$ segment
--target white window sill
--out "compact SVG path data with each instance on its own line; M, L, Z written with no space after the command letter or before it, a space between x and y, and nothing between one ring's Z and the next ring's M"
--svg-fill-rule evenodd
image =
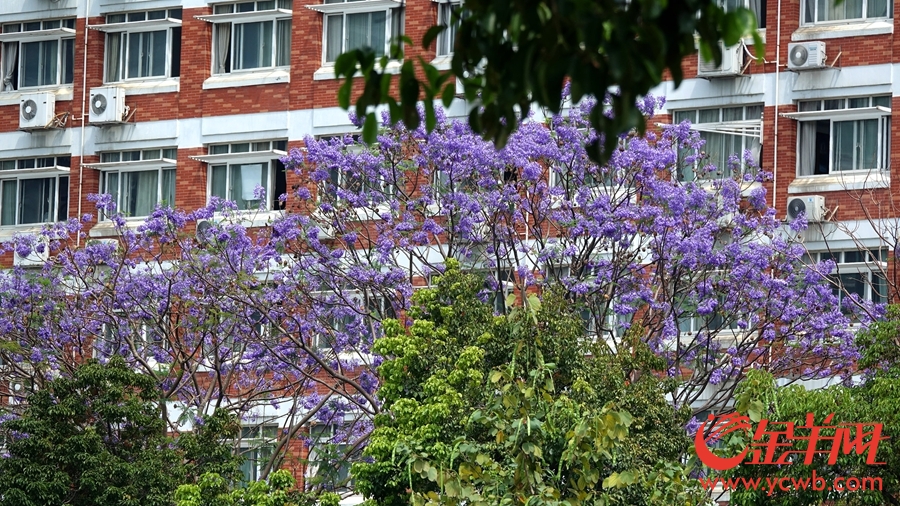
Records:
M890 188L890 175L888 171L873 171L856 171L836 174L798 177L788 185L788 194L803 194L807 193L886 188Z
M98 223L90 229L88 236L93 238L100 237L116 237L120 235L114 223L108 220L105 220ZM139 217L135 218L126 218L125 228L130 229L136 229L146 223L146 217Z
M8 242L13 240L18 235L36 235L40 233L45 225L50 225L50 223L45 224L8 225L0 227L0 242Z
M453 56L452 54L435 57L435 59L431 61L431 65L432 65L439 70L446 71L451 69L451 64Z
M284 211L277 210L273 211L256 211L247 210L245 211L236 211L235 214L227 216L221 213L215 213L213 218L209 220L201 220L217 223L239 224L247 228L255 228L269 226L273 224L276 220L284 217Z
M124 89L126 96L151 94L160 93L171 93L179 91L180 80L176 77L162 80L144 81L130 81L115 83L105 83L104 86L118 87Z
M52 92L56 94L56 100L59 101L73 100L73 85L67 85L65 86L55 86L47 87L29 88L7 92L0 92L0 106L19 105L23 95L38 93Z
M826 39L860 36L866 36L893 33L893 20L864 21L858 21L836 24L818 24L810 26L804 26L794 31L791 37L791 41L802 41Z
M202 90L249 86L284 83L290 83L290 74L288 69L284 68L279 69L259 71L257 72L239 72L223 75L217 75L209 77L203 83Z
M332 80L337 78L333 64L325 64L313 74L313 81L328 80ZM387 74L399 74L402 64L402 62L395 60L391 60L383 70ZM376 64L376 70L382 70L380 66Z

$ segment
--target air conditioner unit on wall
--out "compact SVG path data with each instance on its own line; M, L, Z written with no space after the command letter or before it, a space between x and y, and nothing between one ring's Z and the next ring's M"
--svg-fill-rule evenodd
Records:
M20 256L18 252L14 252L13 265L25 267L42 266L49 260L50 252L49 241L43 238L36 241L35 248L26 256ZM37 249L39 245L43 245L42 251L38 252Z
M788 46L788 68L791 70L806 70L826 68L827 66L825 50L825 43L821 41L806 41L808 42L790 43Z
M787 201L787 215L789 220L795 220L801 213L805 213L807 222L819 222L824 221L826 213L825 202L825 197L820 195L808 195L799 197L789 197Z
M20 121L19 125L20 129L39 129L48 128L52 123L55 117L55 101L56 95L53 93L34 93L23 95L20 101Z
M708 61L698 54L698 77L704 78L719 77L732 77L741 75L743 70L743 63L744 49L741 43L731 47L725 47L723 43L719 41L719 47L722 54L722 61L720 65L716 65L714 60Z
M123 121L125 116L125 89L117 87L101 87L91 89L90 96L90 109L89 116L91 124L115 123L119 123Z

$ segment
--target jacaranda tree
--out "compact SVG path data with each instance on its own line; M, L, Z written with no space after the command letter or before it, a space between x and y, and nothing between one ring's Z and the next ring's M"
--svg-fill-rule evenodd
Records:
M596 104L585 99L576 105L566 102L563 114L528 118L501 151L440 111L433 132L385 123L375 144L364 144L353 138L306 139L305 150L294 149L284 162L301 181L288 196L285 215L266 223L219 200L191 213L162 207L138 225L117 214L109 196L96 196L98 211L117 228L116 242L90 240L79 219L49 227L38 236L9 243L23 257L34 249L50 249L52 259L41 267L0 272L0 353L8 365L2 374L24 391L39 389L51 377L71 374L74 362L119 355L161 387L160 415L174 428L189 429L197 416L219 407L241 416L246 428L234 449L259 462L259 477L286 462L289 446L301 440L322 447L309 458L320 490L339 488L347 482L341 461L360 455L380 407L375 369L381 360L371 348L385 318L398 316L404 326L411 323L405 313L414 290L442 271L450 257L486 279L479 296L501 314L527 300L519 295L558 287L606 353L631 353L644 346L663 361L659 372L677 383L670 400L697 413L725 406L746 370L759 367L796 379L841 373L856 356L851 336L845 330L849 321L821 276L799 266L802 249L789 242L765 201L765 177L746 155L735 157L728 168L707 165L699 137L684 123L645 136L623 135L608 164L598 167L584 148L596 138L589 119ZM680 181L672 177L678 164L695 167L696 181ZM650 97L637 105L649 116L660 102Z

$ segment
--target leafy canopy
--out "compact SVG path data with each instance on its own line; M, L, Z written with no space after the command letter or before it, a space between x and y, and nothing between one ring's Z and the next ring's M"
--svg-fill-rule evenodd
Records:
M494 316L492 307L477 298L484 281L475 275L461 273L458 263L451 259L435 288L416 292L410 312L413 322L408 332L395 319L385 322L385 336L376 341L375 350L387 357L379 369L383 384L379 390L384 412L375 417L375 428L365 453L375 461L354 464L352 473L356 489L381 506L436 504L523 504L539 500L546 503L671 504L696 502L677 459L686 450L687 440L681 426L686 417L669 406L664 397L661 383L647 370L625 370L636 365L637 359L626 365L612 355L596 355L600 348L584 337L584 327L560 293L545 293L542 301L530 296L524 310L513 310L509 316ZM623 407L635 408L636 415L629 414Z
M50 504L70 504L76 506L170 506L175 486L186 481L193 481L202 472L213 471L235 478L238 468L229 448L221 443L223 438L232 437L238 424L221 413L214 414L193 434L183 435L176 440L166 435L166 425L158 404L160 393L151 377L136 373L118 356L105 365L93 360L77 368L73 376L54 379L29 397L29 404L21 416L7 419L0 427L8 455L0 459L0 506L44 506Z

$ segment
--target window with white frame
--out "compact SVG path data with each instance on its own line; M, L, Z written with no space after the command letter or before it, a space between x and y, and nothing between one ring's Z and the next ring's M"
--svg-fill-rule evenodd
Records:
M175 191L175 168L177 153L175 148L107 152L101 153L101 163L92 166L103 171L101 191L111 195L119 212L130 218L149 216L158 205L174 207Z
M374 178L366 177L363 173L348 172L339 167L329 167L329 179L321 184L322 195L328 196L334 200L340 200L342 191L354 196L362 196L369 204L374 205L391 200L395 196L396 184L387 180L386 174L380 174Z
M679 309L677 318L679 331L684 334L694 334L703 331L712 333L722 331L734 331L739 329L737 322L739 320L733 315L728 315L728 322L720 311L716 310L707 315L700 315L696 312L696 308L691 308L687 302ZM720 297L720 305L725 300Z
M257 0L249 1L222 3L213 5L213 15L198 17L214 24L213 33L213 48L212 75L218 75L288 66L290 65L292 0Z
M733 155L737 155L741 161L745 150L750 150L758 164L761 148L760 134L762 127L763 105L749 105L729 107L683 110L673 112L673 120L676 124L686 120L691 122L691 129L699 132L700 138L706 142L701 149L703 157L694 164L687 164L683 160L689 153L685 150L680 150L677 167L679 180L684 181L725 177L729 179L733 175L729 160ZM696 170L713 164L717 170Z
M757 28L762 29L766 28L766 0L719 0L719 4L724 8L726 12L731 12L741 7L746 8L753 12L757 19Z
M2 83L0 90L8 92L23 89L56 86L73 83L75 18L16 23L4 23L0 35L0 49L0 79Z
M27 158L0 161L0 226L26 225L64 221L68 218L69 174L70 156L50 156L48 157Z
M308 485L321 487L327 490L340 490L349 488L353 485L350 478L351 456L347 454L352 450L352 445L344 441L339 432L340 424L318 424L310 427L310 441L312 447L310 453L310 476L308 480Z
M862 21L876 19L893 18L893 0L849 0L842 2L836 2L829 0L803 0L801 4L803 24L811 25L812 24L833 22Z
M798 103L798 112L784 115L798 121L798 176L824 175L857 170L888 170L890 157L891 109L891 95L802 101Z
M313 347L318 350L329 350L335 346L335 333L346 333L355 324L362 322L381 321L387 318L396 318L397 314L390 300L385 296L371 293L349 292L343 292L338 296L330 296L335 301L330 309L331 313L327 319L328 330L323 333L317 333L313 339Z
M460 23L459 16L461 6L461 2L444 1L438 4L438 8L437 25L447 27L438 35L437 42L437 56L447 56L452 55L456 37L456 33Z
M287 155L285 140L271 141L241 142L236 143L214 144L208 146L208 156L192 157L208 164L209 195L234 202L240 210L278 210L284 208L284 203L279 197L287 192L286 181L286 169L280 158Z
M94 346L94 358L104 356L109 353L118 353L123 346L129 346L129 340L134 346L136 352L152 362L158 353L169 348L168 333L170 319L165 314L157 320L146 319L142 320L129 319L124 312L116 311L116 319L111 322L103 324L103 341L96 342Z
M839 299L844 310L844 301L852 295L856 295L860 300L881 303L887 302L887 283L885 277L887 266L888 251L884 249L865 250L833 251L813 253L809 256L813 259L820 261L832 260L836 266L836 270L829 278L833 288L833 292Z
M323 63L327 65L334 63L339 55L345 52L366 47L372 48L378 57L385 55L389 49L391 40L403 33L403 13L402 2L393 0L325 0L323 4L307 6L324 14L323 53Z
M180 73L181 47L181 8L110 14L106 15L106 24L92 26L91 28L106 32L104 83L112 83L133 80L144 80L158 78L178 77Z
M242 474L241 481L241 486L246 486L259 480L265 467L272 457L279 430L279 425L272 423L262 423L257 425L241 427L241 439L237 444L237 450L241 460L240 469Z

